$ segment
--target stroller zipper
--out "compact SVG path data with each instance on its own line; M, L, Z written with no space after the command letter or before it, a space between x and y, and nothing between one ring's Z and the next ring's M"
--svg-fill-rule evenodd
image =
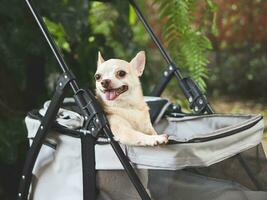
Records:
M228 131L224 133L219 135L211 136L203 138L196 138L189 140L185 142L181 142L173 140L170 140L168 144L177 144L194 143L207 142L213 140L219 139L225 137L233 135L239 132L241 132L250 128L254 126L260 121L263 119L262 115L259 119L251 123L236 129L229 131Z

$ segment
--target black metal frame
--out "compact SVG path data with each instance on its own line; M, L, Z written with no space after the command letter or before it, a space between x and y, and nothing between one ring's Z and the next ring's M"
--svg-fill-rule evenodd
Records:
M84 129L87 131L80 132L81 143L82 147L83 186L83 200L96 200L96 181L95 158L95 153L94 149L96 140L100 132L103 132L107 137L112 147L140 196L144 200L150 200L150 198L141 182L117 141L115 141L104 112L91 92L79 88L76 79L65 62L61 53L50 34L43 20L35 8L30 0L25 0L29 8L40 28L43 34L58 62L63 72L58 81L55 92L47 111L44 117L41 121L41 123L27 155L22 174L17 199L20 200L24 200L28 199L29 191L31 185L32 173L36 159L44 142L53 122L64 99L66 90L70 87L73 91L75 102L82 112L85 120Z
M149 34L151 38L159 49L168 66L153 90L151 94L153 96L160 96L165 88L171 79L175 76L183 92L189 103L191 109L197 114L204 113L212 114L214 112L209 103L206 97L200 89L198 85L189 77L183 77L180 70L167 52L158 38L146 20L137 4L136 0L128 0L133 7L138 17L143 24L145 28Z
M28 199L29 191L31 185L32 173L36 159L44 142L53 122L64 99L66 90L70 88L73 92L75 102L82 112L85 120L84 127L84 131L79 132L79 137L81 140L82 156L83 178L83 200L96 200L96 181L95 158L95 144L100 132L104 133L108 138L112 147L140 196L142 200L151 200L140 180L136 174L128 159L125 155L120 146L114 139L104 112L92 93L86 90L80 89L73 74L65 62L61 53L50 34L43 20L35 8L30 0L25 0L28 6L60 66L63 73L58 80L56 89L53 97L44 117L42 118L41 123L27 155L19 187L18 200L24 200ZM175 76L178 81L185 96L188 100L191 108L196 113L201 114L206 113L210 114L214 113L206 97L202 92L194 81L188 77L184 78L179 69L173 61L151 28L142 14L135 0L128 0L135 10L136 13L168 64L167 69L152 92L152 96L160 96L170 80ZM249 168L245 167L246 171L251 175Z

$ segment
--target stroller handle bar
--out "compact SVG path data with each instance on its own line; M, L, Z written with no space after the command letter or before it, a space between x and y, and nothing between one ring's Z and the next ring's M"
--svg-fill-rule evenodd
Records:
M197 113L203 113L207 112L209 114L215 113L214 112L206 97L200 89L199 87L193 80L188 77L184 78L181 73L180 70L175 63L166 50L163 45L150 26L145 18L137 4L136 0L128 0L133 7L138 17L143 24L146 30L149 34L151 38L159 49L161 53L168 65L168 67L159 81L156 85L152 92L152 96L160 96L163 91L173 76L175 76L179 83L183 92L189 103L190 108Z
M176 67L176 65L168 53L159 39L155 34L154 32L148 23L141 11L136 2L136 0L128 0L130 4L131 5L132 5L138 17L143 24L145 28L156 45L159 49L161 53L165 60L168 64L170 66ZM179 76L181 80L183 77L181 73L179 73L178 76Z
M64 60L63 57L63 55L55 43L55 42L49 33L49 32L42 18L32 5L30 1L32 0L25 0L28 6L38 25L44 36L58 63L63 73L70 73L69 67L68 66ZM77 92L79 88L73 74L70 75L73 77L74 77L74 79L69 82L71 83L69 83L74 93L76 93Z

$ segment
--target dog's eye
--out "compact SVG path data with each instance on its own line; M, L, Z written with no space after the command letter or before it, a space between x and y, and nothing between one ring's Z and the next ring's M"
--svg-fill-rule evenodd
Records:
M101 76L100 74L95 74L95 78L96 80L100 80Z
M121 78L125 77L126 73L125 71L121 70L117 72L117 76Z

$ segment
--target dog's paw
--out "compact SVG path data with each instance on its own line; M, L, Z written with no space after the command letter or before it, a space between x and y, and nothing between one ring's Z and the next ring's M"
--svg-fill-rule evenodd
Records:
M164 144L168 143L168 135L166 134L162 134L164 135L156 135L150 136L146 142L146 145L151 146L155 146L160 144Z
M113 138L116 142L120 142L120 141L119 137L114 136Z
M159 135L157 136L161 136L161 140L159 141L162 141L158 144L164 144L162 143L167 144L168 142L168 137L170 137L166 134L161 134L163 135Z

